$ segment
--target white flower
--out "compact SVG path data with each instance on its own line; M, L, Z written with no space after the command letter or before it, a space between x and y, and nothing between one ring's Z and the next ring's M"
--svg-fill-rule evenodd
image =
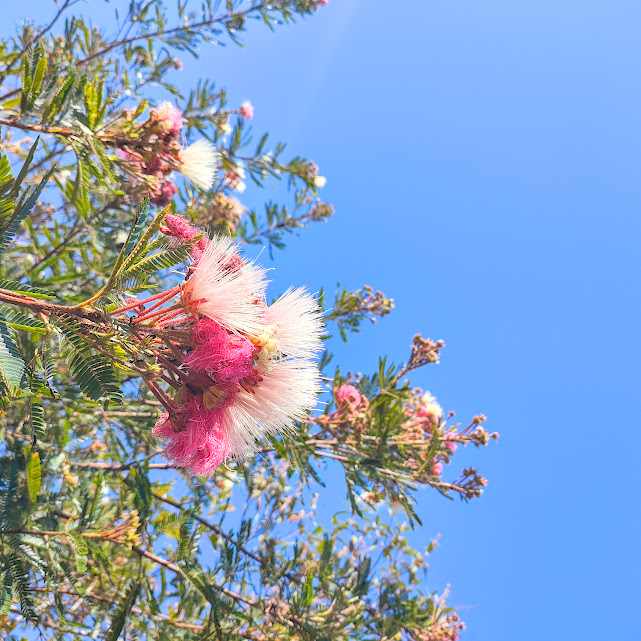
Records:
M260 334L251 337L252 342L261 349L256 357L256 371L261 378L250 393L242 388L228 410L232 427L229 433L232 444L231 452L235 458L242 459L255 452L257 443L263 442L268 436L291 432L295 427L295 422L303 420L316 405L318 393L322 391L316 358L322 348L321 337L323 326L320 308L312 296L303 288L289 290L270 307L264 307L264 325Z
M194 269L194 273L185 284L182 296L188 307L195 308L199 314L209 317L230 331L253 335L260 333L262 326L262 318L263 306L258 303L263 300L267 283L264 279L265 269L254 264L243 261L237 254L237 247L229 237L216 237L211 240Z
M219 155L212 143L202 138L180 152L180 165L179 170L181 174L195 185L201 189L206 190L210 189L212 186L219 159Z
M256 451L257 443L265 441L268 436L290 432L294 429L296 421L303 420L311 409L315 407L320 389L320 373L316 364L305 359L275 360L270 369L262 375L262 379L253 389L251 393L243 389L238 393L233 402L226 410L230 419L228 434L232 445L230 454L235 458L242 460Z
M276 325L274 333L280 343L280 351L290 357L312 358L322 350L321 334L323 330L322 314L317 302L304 288L290 288L273 304L269 307L265 315L270 324Z
M434 396L430 393L426 392L422 397L423 408L427 414L435 416L439 418L443 417L444 412L442 408Z
M320 188L326 187L325 186L327 182L327 181L326 177L320 175L316 175L314 179L314 183L315 187Z

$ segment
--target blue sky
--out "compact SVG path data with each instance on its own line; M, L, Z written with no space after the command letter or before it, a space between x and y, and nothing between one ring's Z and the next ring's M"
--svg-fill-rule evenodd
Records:
M465 505L423 492L418 508L425 526L411 535L417 546L441 533L441 545L432 557L430 584L435 590L452 583L450 602L460 607L468 626L465 641L599 641L633 637L641 571L638 467L641 341L638 333L641 217L641 77L639 73L641 4L630 1L417 0L401 3L372 0L333 0L314 17L274 33L254 27L246 38L246 47L206 48L198 63L185 58L184 86L201 74L227 87L232 103L250 99L255 107L254 129L289 143L288 152L313 157L329 180L323 195L337 207L334 219L291 238L287 252L275 254L276 288L294 284L358 287L366 282L396 298L396 312L337 350L342 369L370 372L381 353L402 361L415 331L447 342L442 361L414 378L463 420L481 411L489 417L488 428L503 434L497 445L460 455L453 466L475 464L491 481L483 499ZM5 22L50 6L42 0L28 0L5 9Z

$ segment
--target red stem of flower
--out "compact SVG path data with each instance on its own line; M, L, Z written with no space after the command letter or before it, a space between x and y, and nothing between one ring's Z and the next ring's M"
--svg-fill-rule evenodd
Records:
M161 306L171 298L173 297L175 292L171 291L167 296L160 300L143 313L148 314L156 309Z
M185 313L185 309L181 309L173 312L169 314L158 323L158 326L161 328L167 327L167 326L177 322L181 322L185 319L179 318L175 318L180 316Z
M167 313L178 308L182 311L184 310L180 304L175 304L167 308L161 309L152 313L147 312L140 316L133 319L131 323L136 323L136 324L148 321L148 320L162 316Z
M161 354L157 354L157 358L171 371L181 380L187 381L188 379L187 375L175 365L163 356Z
M137 301L128 305L119 308L113 311L112 316L135 308L161 298L164 300L146 311L145 314L157 307L165 301L172 297L181 287L177 286L148 298L143 301Z
M150 390L168 412L174 411L175 407L173 402L161 388L157 386L151 380L145 380Z

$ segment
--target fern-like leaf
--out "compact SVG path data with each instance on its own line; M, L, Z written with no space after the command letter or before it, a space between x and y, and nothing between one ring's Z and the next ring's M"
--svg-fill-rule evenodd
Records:
M73 350L67 358L70 373L83 392L94 401L108 399L116 403L122 402L123 396L115 377L111 363L104 357L97 355L91 355L86 352Z
M4 316L0 313L0 377L6 386L10 394L15 395L27 386L26 370L24 361L21 355Z

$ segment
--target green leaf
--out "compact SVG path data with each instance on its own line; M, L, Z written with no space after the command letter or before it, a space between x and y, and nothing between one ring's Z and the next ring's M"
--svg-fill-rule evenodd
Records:
M0 233L3 233L3 238L0 239L0 251L6 247L16 233L19 225L31 212L36 204L37 200L57 167L53 166L40 182L36 188L28 187L23 193L19 201L16 205L16 209L6 227L0 228Z
M111 363L101 356L74 351L68 359L69 371L84 393L95 402L104 399L109 399L116 403L120 403L123 397L116 380Z
M129 257L140 240L147 223L150 213L150 202L148 196L139 207L137 213L136 218L122 251L122 254L125 259Z
M6 586L2 586L2 595L0 598L0 616L8 616L12 602L13 601L11 592Z
M0 312L0 377L3 381L12 395L17 395L20 389L25 389L27 384L25 364L14 339L3 315Z
M130 277L131 273L151 274L161 270L171 268L188 260L190 256L191 245L184 244L177 247L168 247L157 252L148 255L133 265L130 265L122 272L121 277Z
M37 98L40 93L41 88L43 79L46 72L47 66L47 60L46 56L42 56L39 61L35 72L32 85L30 90L29 103L33 105L33 101Z
M0 289L16 293L25 294L32 298L39 299L53 299L56 297L55 292L50 290L31 286L27 284L21 283L19 281L5 280L0 279Z
M308 574L302 589L302 603L303 607L309 607L312 603L314 599L315 593L313 582L314 576L311 572Z
M104 641L117 641L122 631L129 616L140 591L141 586L140 581L137 580L132 583L123 599L120 602L112 618L111 625L103 637Z
M11 573L12 583L12 587L20 602L22 612L26 619L30 621L36 621L37 617L30 589L30 580L28 572L17 554L12 550L7 556L7 564Z
M80 574L84 574L87 569L87 558L89 550L86 540L82 536L70 535L69 539L74 550L77 569Z
M13 175L11 171L11 166L7 155L3 153L0 157L0 196L5 196L11 188L13 184Z
M29 495L33 504L37 503L36 502L41 483L41 464L39 452L33 452L27 463L27 467L26 471L27 475L27 484Z
M47 330L43 321L38 318L33 318L25 315L15 308L3 307L2 310L2 317L0 321L15 329L19 329L35 333L46 334Z
M44 419L44 409L41 403L32 401L30 413L30 421L33 435L38 438L44 438L46 434Z
M65 103L69 97L70 98L73 93L73 88L77 80L77 75L73 69L69 71L67 76L49 103L43 111L41 122L46 123L53 117L60 114L65 108Z

